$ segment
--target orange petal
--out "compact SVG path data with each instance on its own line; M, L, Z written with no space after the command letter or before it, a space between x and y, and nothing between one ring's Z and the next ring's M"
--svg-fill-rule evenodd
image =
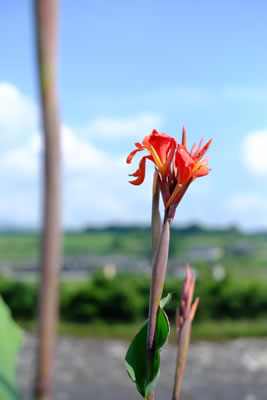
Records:
M194 173L194 177L201 177L207 175L210 171L211 169L204 165L203 165Z
M177 167L177 179L179 184L184 185L188 179L189 179L192 168L195 163L194 159L191 156L185 147L181 145L178 145L178 148L176 152L175 162Z
M165 170L164 173L165 171L165 176L163 176L164 180L169 171L171 166L171 164L174 158L174 155L176 147L175 143L172 143L170 149L169 153L167 157L167 161L164 169Z

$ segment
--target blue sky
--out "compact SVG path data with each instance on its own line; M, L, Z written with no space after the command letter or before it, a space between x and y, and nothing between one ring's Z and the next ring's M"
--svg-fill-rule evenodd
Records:
M137 168L138 158L129 167L124 160L136 142L155 129L180 139L183 123L187 128L189 143L212 137L213 141L209 151L211 173L206 177L196 180L189 189L178 209L175 222L181 224L197 221L211 226L235 224L244 229L267 228L267 53L266 2L215 1L108 1L64 0L60 4L58 69L64 160L64 198L63 217L65 227L79 227L89 224L123 223L130 222L149 223L152 168L148 169L147 178L142 186L136 187L128 184L128 174ZM38 93L36 79L34 36L31 2L15 0L11 2L1 2L0 48L2 52L0 67L0 181L2 192L0 203L0 221L21 225L37 226L40 220L40 123L38 119Z

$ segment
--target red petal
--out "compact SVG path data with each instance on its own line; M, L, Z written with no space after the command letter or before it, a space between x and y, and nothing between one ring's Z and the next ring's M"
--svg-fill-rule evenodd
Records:
M142 147L139 147L139 145L141 146L140 143L136 143L136 146L138 146L138 148L132 151L127 158L126 162L129 164L130 164L135 154L140 151L144 150L144 148Z
M182 162L183 167L188 167L196 162L194 160L191 156L187 149L182 145L178 145L178 148L176 154L176 161L178 168L182 166L180 165ZM179 174L179 171L178 172Z
M204 138L205 137L202 137L197 149L196 150L195 154L196 152L196 156L200 151L203 144Z
M131 176L137 177L137 179L129 182L130 183L134 185L139 185L143 183L145 176L145 171L146 159L151 159L153 160L151 156L144 156L141 160L139 164L139 168L135 173L128 175Z
M187 141L186 128L187 127L183 126L182 137L182 144L186 149L187 147Z
M177 143L175 139L163 133L159 133L155 130L153 130L151 135L144 138L143 143L144 146L149 148L150 146L154 146L153 147L156 152L162 163L162 164L166 164L168 154L171 147L174 143L176 145Z
M156 131L158 130L153 129L153 130L151 134L152 135L145 136L142 143L143 143L143 146L148 147L149 147L149 145L151 137L159 135L160 134Z
M211 138L201 150L198 150L194 156L198 158L199 160L200 158L208 149L212 141L212 140Z

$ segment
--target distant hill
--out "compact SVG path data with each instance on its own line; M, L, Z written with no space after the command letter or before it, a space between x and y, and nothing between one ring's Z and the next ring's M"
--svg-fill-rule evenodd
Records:
M171 228L172 232L176 233L180 233L184 235L210 234L226 234L247 235L247 233L241 232L236 226L231 226L226 228L222 227L210 228L205 227L199 224L189 224L191 225L181 226L173 225ZM150 226L142 225L109 225L105 227L88 226L81 231L86 233L103 232L109 232L120 233L124 234L129 233L141 232L145 233L150 231ZM252 234L248 233L249 236L254 235L267 236L267 231L265 232L257 232Z
M171 228L172 234L181 234L184 236L207 235L226 235L252 237L254 236L262 238L267 238L267 230L265 231L246 232L241 230L235 226L223 227L207 227L196 223L180 226L174 224ZM121 234L150 233L150 225L130 225L112 224L105 226L88 226L82 229L65 229L63 233L82 233L112 233L120 235ZM0 220L0 234L40 234L40 229L35 227L19 226L4 220Z

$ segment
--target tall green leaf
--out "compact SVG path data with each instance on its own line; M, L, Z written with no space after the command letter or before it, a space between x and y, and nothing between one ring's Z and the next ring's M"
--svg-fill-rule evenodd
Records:
M170 329L168 318L162 307L167 305L171 298L170 293L166 298L162 299L158 312L157 319L155 339L155 351L153 363L153 369L152 373L148 378L147 373L148 368L147 359L147 355L146 344L147 338L148 320L143 326L134 338L130 345L125 358L125 363L129 376L133 382L135 382L138 391L143 398L147 399L152 392L153 392L160 374L160 352L162 348L166 343L169 335Z
M19 398L16 388L16 360L19 349L22 342L22 332L13 320L7 307L0 295L0 400L14 400Z

